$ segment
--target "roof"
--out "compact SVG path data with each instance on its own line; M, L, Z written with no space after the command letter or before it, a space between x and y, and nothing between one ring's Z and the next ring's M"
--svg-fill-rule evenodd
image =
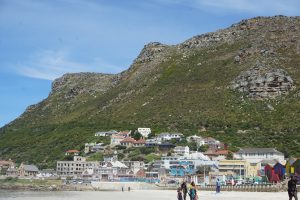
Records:
M105 164L103 167L104 168L109 166L107 166L109 163L113 166L111 167L124 168L129 168L127 166L119 161L113 161L115 162L110 162Z
M134 143L135 141L133 138L129 137L128 137L123 140L119 142L121 143Z
M140 140L135 141L132 143L137 144L145 144L146 141L144 139L140 139Z
M237 154L252 153L274 153L283 155L284 154L278 151L274 148L242 148L237 152L236 152Z
M269 164L270 166L275 165L278 161L274 159L270 160L265 160L267 159L263 160L262 159L261 164Z
M132 132L130 131L121 131L117 134L120 135L128 135Z
M117 138L115 139L119 138L117 139L122 139L126 138L122 135L112 135L111 138Z
M0 166L5 165L12 165L15 163L12 161L0 160Z
M208 137L203 139L208 142L209 141L214 142L218 141L217 140L211 137Z
M25 171L34 171L38 172L39 171L37 167L34 165L25 165L23 166Z
M174 149L174 150L181 149L185 149L189 146L176 146Z
M218 150L217 149L216 154L221 155L226 155L230 152L227 150Z
M70 153L79 153L79 151L77 150L68 150L65 152Z

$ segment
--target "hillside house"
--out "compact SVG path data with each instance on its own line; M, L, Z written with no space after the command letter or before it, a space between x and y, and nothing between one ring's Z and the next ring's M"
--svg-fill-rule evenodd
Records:
M78 156L80 152L81 151L75 150L67 150L65 153L66 156L70 156L68 155L74 156Z
M126 138L124 138L121 142L120 140L120 145L128 147L132 147L134 142L135 142L134 138L128 137Z
M113 135L118 134L118 132L114 130L110 130L112 131L99 132L95 133L95 136L98 137L112 136Z
M125 138L130 136L132 132L131 130L127 131L120 131L117 135L125 137Z
M140 147L145 146L145 141L142 137L140 140L135 140L134 138L128 137L126 138L119 143L123 146L130 147Z
M275 159L279 161L280 162L284 162L284 154L278 151L274 148L241 148L238 152L234 153L233 156L236 159L245 159L249 161L251 163L257 163L261 161L266 159L268 160Z
M174 149L174 153L180 155L185 155L189 154L190 151L188 146L176 146Z
M147 138L150 133L151 135L151 128L138 128L138 132L145 138Z
M91 152L96 152L104 150L103 143L97 143L99 144L95 143L87 143L86 142L85 147L84 151L86 155L88 153Z
M183 134L181 133L162 133L158 135L157 138L159 141L169 141L173 139L175 139L179 141L180 141L183 136Z
M145 146L150 147L154 147L159 145L160 143L161 145L161 141L156 138L152 138L154 139L146 139L145 144Z
M120 145L120 142L125 139L125 136L121 135L120 135L116 134L118 135L113 135L111 136L111 140L110 144L113 146Z

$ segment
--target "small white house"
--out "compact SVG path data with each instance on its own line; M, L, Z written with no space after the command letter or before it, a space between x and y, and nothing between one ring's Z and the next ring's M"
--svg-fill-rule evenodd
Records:
M149 134L151 134L151 128L138 128L138 132L144 137L148 137Z
M180 155L188 155L189 153L189 147L187 146L176 146L174 149L174 153Z
M161 133L157 138L158 140L163 141L168 141L172 139L173 139L182 140L180 139L184 136L183 135L182 133Z
M97 137L101 136L99 137L110 136L117 134L118 134L118 132L114 130L109 131L99 132L95 133L95 136Z

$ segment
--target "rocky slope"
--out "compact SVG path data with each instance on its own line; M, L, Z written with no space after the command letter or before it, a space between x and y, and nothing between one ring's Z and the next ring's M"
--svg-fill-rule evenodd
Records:
M53 160L62 158L64 149L73 148L82 149L82 144L92 139L95 131L111 129L132 129L142 126L153 128L155 132L164 131L180 131L186 134L197 134L213 136L220 139L234 147L245 146L274 146L288 155L299 155L300 123L300 101L299 97L300 61L300 17L292 17L276 16L274 17L259 17L239 22L226 29L193 37L180 44L171 46L155 42L146 45L127 71L114 75L109 75L90 73L68 74L54 81L52 91L47 99L34 106L30 106L22 116L0 130L0 157L17 159L17 161L26 160L42 165L48 165Z

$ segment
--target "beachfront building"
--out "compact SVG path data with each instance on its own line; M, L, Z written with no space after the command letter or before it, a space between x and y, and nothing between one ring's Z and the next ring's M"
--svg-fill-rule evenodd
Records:
M61 176L66 176L81 177L84 171L87 170L91 169L94 170L94 169L99 167L100 166L100 162L92 161L86 161L86 158L84 157L78 156L74 156L74 157L73 161L57 161L57 165L56 170L58 175Z
M142 161L122 161L122 163L126 165L128 168L132 170L135 175L138 174L136 173L142 169L145 169L145 163Z
M22 177L32 177L36 176L39 172L39 169L34 165L26 165L22 163L21 164L18 169L18 175Z
M97 168L96 172L99 177L101 181L109 181L118 180L121 178L130 178L134 177L134 173L131 169L121 162L119 161L112 161L104 164L104 165Z
M286 162L285 169L286 167L286 173L287 177L288 177L294 173L294 168L292 168L293 163L297 160L293 158L289 158Z
M151 128L138 128L138 132L144 137L147 138L150 133L151 135Z
M13 168L15 167L15 163L11 160L0 160L0 175L2 174L6 174L6 173L9 168Z
M219 171L219 175L232 176L246 177L248 176L248 172L249 164L246 160L220 160L218 164Z
M240 159L249 161L251 163L257 163L263 160L269 159L267 160L275 159L280 162L284 162L284 154L278 151L274 148L241 148L238 152L234 153L233 156L236 159Z

